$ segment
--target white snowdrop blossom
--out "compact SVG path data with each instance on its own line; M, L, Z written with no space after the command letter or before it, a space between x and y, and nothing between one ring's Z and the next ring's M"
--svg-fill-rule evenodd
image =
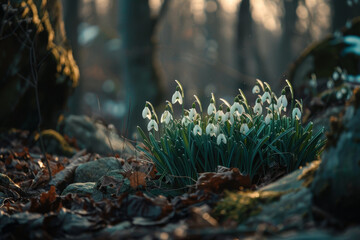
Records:
M147 119L151 119L151 111L150 110L146 105L142 112L142 116L144 119L149 118Z
M199 125L195 125L195 126L193 130L193 134L196 135L202 135L202 130L200 126Z
M191 121L188 116L184 116L182 119L181 123L183 124L181 125L188 126L191 122Z
M279 109L277 104L272 103L269 107L269 108L273 113L277 113Z
M237 112L241 115L244 111L245 113L245 110L243 106L238 102L233 102L235 103L231 106L230 111L230 115L232 115L236 112Z
M286 110L286 106L287 108L288 103L287 99L285 95L282 95L278 98L277 103L277 110L278 108L280 113L283 108L285 112Z
M151 131L153 129L156 131L158 131L158 126L157 122L153 119L151 119L148 124L147 129L148 127L148 131Z
M222 123L225 114L224 114L222 110L218 110L215 115L215 120L219 122L220 120Z
M189 112L189 118L192 122L196 116L197 112L195 108L191 108Z
M206 134L210 135L211 136L216 136L217 128L213 123L211 123L207 125L206 130Z
M254 107L253 109L255 114L260 115L262 114L262 105L258 102L257 102Z
M245 123L243 123L240 128L240 132L245 135L245 133L246 135L249 130L249 128L247 124Z
M252 90L252 93L255 94L256 94L260 93L260 89L258 85L255 85Z
M180 92L181 91L175 91L175 92L172 97L172 104L175 104L177 101L181 106L183 102L183 100L182 96Z
M165 124L169 124L170 120L173 120L172 114L167 110L165 110L161 117L161 123L165 122Z
M227 142L226 136L222 133L218 135L217 140L217 145L220 145L221 143L226 144Z
M273 118L273 114L269 112L266 116L265 119L265 123L268 125Z
M210 103L207 110L208 115L210 115L216 112L216 108L214 103Z
M261 99L263 103L266 101L270 104L271 100L271 96L269 92L267 91L265 91L264 94L263 94Z
M332 75L332 79L336 81L337 80L339 79L340 75L337 71L334 71Z
M241 115L237 112L233 113L235 114L230 114L230 124L233 125L235 121L240 121L240 117Z
M222 117L221 122L224 123L229 120L230 114L230 112L226 112L226 113L222 115Z
M292 114L293 119L295 119L300 120L301 118L301 112L299 108L297 107L293 109Z

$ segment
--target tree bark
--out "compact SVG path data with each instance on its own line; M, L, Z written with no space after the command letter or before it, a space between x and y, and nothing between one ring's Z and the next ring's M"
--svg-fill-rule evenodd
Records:
M141 109L144 107L145 101L149 101L156 105L163 99L164 91L161 85L160 74L160 70L158 66L156 51L156 27L161 17L165 12L168 1L164 2L159 14L156 18L151 17L150 7L148 0L122 0L119 2L120 12L120 31L122 42L122 59L121 64L122 78L124 82L127 105L129 109L129 113L127 125L131 129L143 122L141 118Z

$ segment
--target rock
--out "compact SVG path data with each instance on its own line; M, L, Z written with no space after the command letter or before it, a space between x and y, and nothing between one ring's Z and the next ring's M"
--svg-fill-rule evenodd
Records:
M314 195L313 201L317 206L341 219L349 221L360 221L359 214L360 216L360 159L360 127L359 123L360 119L360 108L356 108L351 105L346 110L344 116L339 118L338 129L334 129L329 135L331 138L331 143L329 139L329 146L325 151L322 157L322 162L316 175L312 187L312 191ZM353 93L355 97L359 97L359 91Z
M61 195L66 195L70 193L82 195L83 196L88 195L92 195L94 191L95 182L86 182L84 183L74 183L67 186L63 191Z
M63 134L70 137L74 137L77 141L78 146L82 149L87 149L88 151L98 153L104 155L124 154L133 155L136 151L134 147L127 141L121 139L114 128L108 128L102 124L93 120L86 116L82 116L70 115L60 124L60 128Z
M225 218L229 218L241 223L238 227L246 229L256 229L259 224L265 223L274 226L282 226L284 229L292 225L295 219L298 228L302 228L307 222L312 221L311 217L312 205L312 193L309 187L315 173L321 162L316 161L303 168L295 171L276 181L256 191L245 192L243 191L232 193L228 193L226 197L220 201L215 209L215 213Z
M44 0L34 1L18 1L12 0L7 4L1 4L0 11L0 18L3 24L0 36L1 53L0 58L0 100L1 104L0 119L0 126L5 129L14 128L33 130L37 129L39 122L37 103L39 99L43 129L56 127L59 117L66 106L67 99L76 86L79 76L79 70L73 58L72 52L67 43L63 26L61 6L61 1L48 1ZM35 94L35 81L39 92L38 100ZM30 43L26 39L34 39Z
M113 170L118 170L122 169L122 165L120 160L116 158L112 157L107 157L109 158L103 158L93 161L89 162L79 165L75 171L75 175L74 180L75 183L94 182L97 182L101 177L105 175L109 172Z
M119 195L125 192L129 192L133 190L131 188L129 179L125 179L123 175L122 174L122 170L113 170L107 173L98 180L95 186L95 188L102 192L106 194L114 194Z
M95 182L86 182L84 183L74 183L67 186L63 191L61 195L66 196L64 195L71 194L76 194L80 196L91 196L94 200L95 201L100 201L104 198L110 197L108 196L107 196L102 193L95 188Z

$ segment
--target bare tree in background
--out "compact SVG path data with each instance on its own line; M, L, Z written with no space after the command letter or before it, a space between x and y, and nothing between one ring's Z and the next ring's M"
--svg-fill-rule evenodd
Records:
M298 0L294 0L290 1L284 1L284 15L281 22L282 28L282 33L280 43L280 50L278 56L278 65L282 72L285 72L288 68L291 62L295 60L293 59L294 53L292 45L294 41L294 38L296 34L296 23L298 19L297 15L296 10L298 6L299 2Z
M258 45L259 43L257 39L256 32L254 28L254 21L251 15L250 6L250 0L244 0L238 5L237 20L237 33L236 37L237 43L236 45L237 49L237 54L238 68L240 72L246 75L251 75L256 74L255 77L263 79L268 79L268 74L266 69L266 65L264 59L261 55L260 49ZM248 56L252 56L255 58L251 61ZM251 66L252 63L256 66ZM255 72L251 71L254 70Z
M65 29L68 41L71 46L72 51L75 61L79 63L79 57L78 32L78 28L80 21L79 10L79 6L82 1L76 0L77 1L69 0L63 0L64 12L64 19ZM79 83L72 96L70 97L69 101L70 113L79 113L81 104L82 86L83 84L81 80L79 80Z
M157 53L156 40L157 27L161 18L165 14L169 1L167 0L164 1L157 16L152 16L148 0L120 0L119 5L120 9L119 14L119 29L122 41L122 59L121 63L122 67L122 78L125 84L125 93L127 97L127 105L130 111L129 121L127 124L132 130L138 124L140 124L141 116L141 110L144 106L145 101L150 101L156 105L163 99L164 91L161 84L160 75L156 53Z

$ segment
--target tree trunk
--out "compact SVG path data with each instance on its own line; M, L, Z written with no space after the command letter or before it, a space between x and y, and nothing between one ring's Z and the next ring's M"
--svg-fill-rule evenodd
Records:
M63 0L65 12L64 10L64 19L65 29L68 41L71 46L72 51L75 61L79 64L80 59L79 58L78 32L78 28L80 21L79 13L79 9L80 1L67 0ZM82 84L83 86L82 82L79 78L79 83L73 94L69 100L69 108L70 112L74 114L78 114L81 108Z
M158 64L156 60L156 45L155 36L157 23L164 7L160 11L160 15L156 18L151 17L148 0L122 0L119 2L120 12L120 31L122 42L122 59L121 64L122 78L125 84L125 93L130 116L128 116L129 120L127 127L131 129L143 122L141 118L141 111L144 106L145 101L149 101L156 105L163 99L163 89L160 83L160 76Z

